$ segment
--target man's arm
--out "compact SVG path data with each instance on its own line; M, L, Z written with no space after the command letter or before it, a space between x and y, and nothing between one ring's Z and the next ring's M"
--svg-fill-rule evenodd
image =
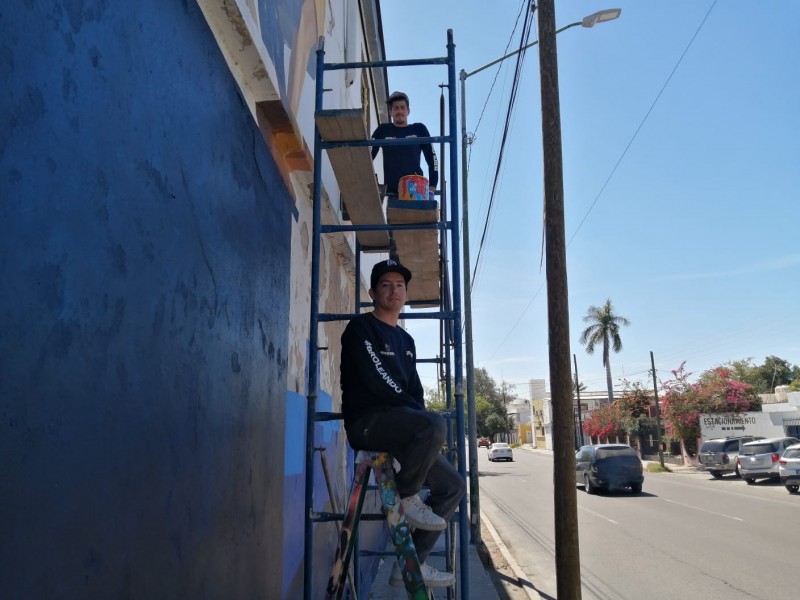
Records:
M416 399L416 403L422 408L426 407L425 406L424 395L424 389L421 383L418 372L415 368L414 376L410 382L408 391L410 395ZM416 349L415 354L416 356Z
M429 186L433 192L437 188L439 176L438 169L438 162L436 154L431 143L420 145L428 167L429 177ZM422 136L426 137L430 137L430 134L425 126L422 124Z

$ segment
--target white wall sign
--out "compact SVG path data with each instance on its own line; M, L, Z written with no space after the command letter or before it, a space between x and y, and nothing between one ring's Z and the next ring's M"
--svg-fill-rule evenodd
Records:
M754 435L766 437L779 437L785 435L783 419L797 417L798 411L791 411L787 412L750 412L738 414L731 413L721 414L701 414L699 418L701 430L701 436L703 440L741 435Z

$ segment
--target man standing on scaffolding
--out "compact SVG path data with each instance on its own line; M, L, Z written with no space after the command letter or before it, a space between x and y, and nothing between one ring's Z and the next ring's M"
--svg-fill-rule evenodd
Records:
M375 158L379 150L383 150L383 164L385 195L396 198L398 194L398 184L401 178L408 175L424 175L420 166L420 154L424 155L429 171L428 183L429 191L432 198L438 184L438 164L435 152L431 143L372 147L372 158ZM408 96L402 92L393 92L388 98L387 102L391 123L381 123L372 134L372 138L377 140L419 137L431 137L426 126L421 123L408 123L410 108Z
M389 452L401 464L395 480L406 520L415 528L412 536L426 585L430 587L448 587L455 583L454 574L440 571L424 563L457 507L466 490L465 481L441 452L446 437L447 423L440 415L426 410L423 389L416 367L416 351L414 339L398 323L407 298L407 286L412 276L410 270L391 259L376 263L371 273L369 294L374 306L373 312L359 315L350 321L342 336L341 380L343 418L348 439L353 449ZM399 566L396 562L389 583L395 586L404 586ZM421 499L419 493L424 485L431 491L425 503Z

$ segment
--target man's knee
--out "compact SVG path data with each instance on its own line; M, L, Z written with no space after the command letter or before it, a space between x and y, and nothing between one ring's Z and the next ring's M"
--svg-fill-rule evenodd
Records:
M457 490L459 499L466 493L467 488L465 478L461 475L456 467L447 461L448 468L446 469L447 477L447 487L452 490L454 495Z

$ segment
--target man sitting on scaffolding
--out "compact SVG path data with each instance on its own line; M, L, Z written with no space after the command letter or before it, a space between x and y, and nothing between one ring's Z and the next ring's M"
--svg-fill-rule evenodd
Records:
M390 258L376 264L371 273L369 294L375 310L355 317L349 322L342 336L341 380L343 418L348 439L353 449L388 452L400 463L396 484L406 518L415 529L412 536L426 585L430 587L448 587L455 583L454 574L440 571L424 563L440 534L455 511L466 490L465 481L441 453L446 436L447 424L444 418L425 409L423 388L416 367L416 348L412 336L397 324L407 299L407 286L412 276L410 270ZM395 586L404 586L399 566L396 562L389 583ZM424 503L419 493L424 484L431 492Z

